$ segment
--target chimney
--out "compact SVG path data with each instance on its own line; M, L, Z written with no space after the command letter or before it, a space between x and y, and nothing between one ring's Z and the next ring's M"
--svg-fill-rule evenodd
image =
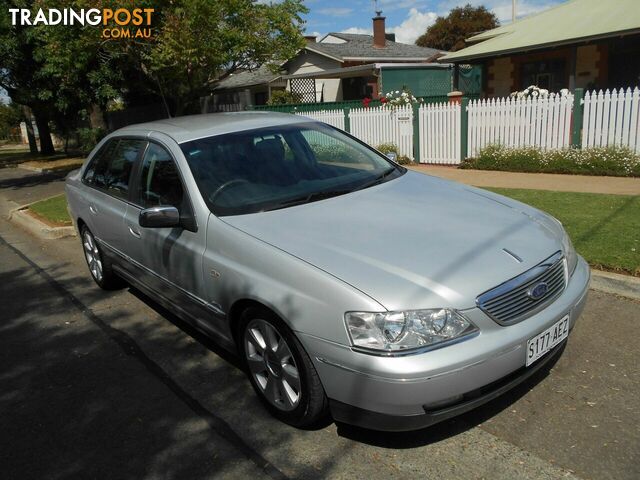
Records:
M305 35L304 37L307 43L316 43L317 40L315 35Z
M385 27L385 17L381 16L382 11L376 11L376 17L373 18L373 44L375 48L384 48L386 44Z

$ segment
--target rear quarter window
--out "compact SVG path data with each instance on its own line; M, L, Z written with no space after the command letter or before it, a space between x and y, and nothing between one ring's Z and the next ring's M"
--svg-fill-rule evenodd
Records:
M97 153L88 166L82 180L87 184L104 191L116 197L126 199L128 195L132 171L136 161L145 147L147 142L143 140L131 139L112 139Z

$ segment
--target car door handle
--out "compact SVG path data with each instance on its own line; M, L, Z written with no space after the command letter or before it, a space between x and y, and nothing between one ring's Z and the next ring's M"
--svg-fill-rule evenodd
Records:
M141 238L141 233L137 230L130 226L128 228L131 235L137 238Z
M89 208L90 212L94 215L96 215L98 214L98 210L97 209L94 205L90 205Z

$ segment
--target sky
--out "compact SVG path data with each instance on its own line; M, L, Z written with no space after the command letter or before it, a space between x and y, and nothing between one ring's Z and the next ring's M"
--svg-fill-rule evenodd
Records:
M404 43L413 43L435 20L438 16L445 16L452 8L470 3L475 6L483 5L495 13L501 23L510 23L512 14L512 0L456 0L452 1L432 0L377 0L377 7L386 18L387 33L396 33L396 41ZM304 2L310 11L306 16L306 34L321 36L329 32L366 33L371 35L372 19L376 10L374 0L305 0ZM564 0L517 0L517 18L531 14L561 3Z

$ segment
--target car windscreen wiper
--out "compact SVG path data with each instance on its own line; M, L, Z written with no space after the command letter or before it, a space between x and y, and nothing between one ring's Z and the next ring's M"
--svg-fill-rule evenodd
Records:
M326 190L312 193L293 198L282 203L279 203L270 208L266 208L262 211L267 211L280 209L289 207L308 203L341 195L352 192L352 189L339 189L334 190Z
M356 190L360 190L365 189L378 184L383 183L384 179L388 177L391 173L398 171L395 167L391 167L391 168L382 173L372 180L358 187Z

